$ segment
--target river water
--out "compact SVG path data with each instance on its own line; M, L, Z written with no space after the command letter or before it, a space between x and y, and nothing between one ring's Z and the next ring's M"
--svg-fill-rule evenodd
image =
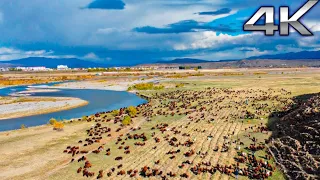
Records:
M30 96L60 97L74 97L82 99L88 101L89 103L88 105L68 110L38 115L10 119L4 120L0 120L0 131L4 131L8 130L19 129L22 123L27 127L28 127L46 124L48 123L49 119L53 118L58 119L62 119L81 118L82 116L94 114L97 112L107 111L122 108L120 107L136 106L143 103L147 102L146 100L141 98L134 94L123 91L96 90L87 89L59 89L59 92L48 92L34 93ZM11 87L0 89L0 96L7 96L12 93L26 90L29 86L14 86L16 87ZM49 84L45 84L50 86L58 83L51 83Z

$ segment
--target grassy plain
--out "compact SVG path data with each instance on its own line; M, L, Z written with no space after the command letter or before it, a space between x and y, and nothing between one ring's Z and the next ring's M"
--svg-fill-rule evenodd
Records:
M167 74L180 72L165 72L161 75L156 75L165 89L138 91L139 94L150 97L150 107L145 107L137 117L133 118L133 123L118 132L114 131L121 126L113 123L113 115L104 113L103 118L93 118L98 121L81 121L65 122L64 131L55 131L48 125L0 133L0 179L89 179L77 173L77 169L84 166L84 161L78 162L78 158L84 155L92 164L91 172L95 172L95 176L90 179L96 178L99 170L103 170L104 179L130 179L130 175L116 175L121 170L126 171L130 169L139 171L145 166L162 170L165 175L169 172L177 173L176 179L181 179L180 174L187 173L190 179L234 179L234 175L229 176L218 171L214 174L204 173L196 175L190 171L190 168L201 162L210 162L214 166L218 164L224 165L236 163L234 159L239 151L235 149L239 144L230 143L228 152L212 151L216 146L221 147L226 143L239 139L244 144L240 148L245 152L250 153L246 148L252 143L248 134L262 142L270 136L272 132L260 133L245 129L255 126L268 124L268 116L274 111L280 110L284 106L276 100L262 100L255 103L269 105L264 108L258 118L249 119L240 118L242 110L254 111L249 101L248 106L234 102L242 102L250 96L256 96L263 95L263 92L270 92L274 96L278 95L284 98L290 98L299 95L319 92L320 86L320 69L265 69L263 70L235 70L201 71L204 76L191 76L187 74L181 78L168 77ZM197 106L196 111L186 115L183 112L191 109L177 108L173 110L168 109L171 102L177 102L177 106L187 103L178 98L179 92L188 92L188 98L192 99L196 93L207 90L205 88L216 88L220 90L227 89L237 91L255 91L251 93L240 93L236 97L224 92L220 92L215 94L201 97L188 101L193 106ZM100 135L104 138L98 143L85 147L79 140L83 141L87 138L91 138L86 131L98 123L97 122L112 129L110 138L106 134ZM120 144L115 144L120 134L125 135L121 138L124 139L127 133L134 134L145 134L148 140L144 146L137 146L133 144L142 140L127 139L124 146L130 146L130 154L124 154L124 149L118 150ZM184 142L190 139L194 142L191 148L184 146L174 147L168 144L165 135L171 137L177 137L179 142ZM79 154L73 157L69 154L63 153L67 146L79 146L81 150L87 150L88 154ZM136 78L145 78L145 75L125 75L118 74L111 79L122 79L126 76L126 80ZM168 124L169 130L163 133L156 129L150 129L160 124ZM270 179L284 179L283 173L277 168ZM172 160L166 153L177 149L181 150ZM190 157L185 157L183 153L187 152L193 148L197 153ZM98 154L91 153L101 145L105 149ZM96 81L102 84L108 83L109 76ZM258 151L255 155L262 158L266 155L266 151ZM185 164L182 168L177 167L187 160L193 161L193 165ZM174 134L172 130L174 126L182 133ZM107 156L105 152L107 148L111 148L111 155ZM112 168L116 169L109 178L107 174ZM290 94L281 94L282 89L292 92ZM112 118L111 122L102 122L101 119L108 119ZM165 115L160 115L159 110L170 113ZM119 156L124 157L120 162L114 159ZM154 137L160 138L160 143L155 143ZM204 106L208 109L200 112L199 108ZM151 115L142 115L144 112L151 112ZM171 98L167 96L157 96L163 94L169 94ZM224 98L221 102L217 102L217 98ZM270 160L271 165L275 166L274 161ZM160 160L160 164L155 164L156 160ZM244 175L239 179L248 179ZM182 114L177 113L177 109L181 110ZM138 173L134 178L141 178ZM141 128L134 131L130 128L137 128ZM247 166L244 164L240 164L242 168ZM212 99L212 104L206 103ZM181 136L185 133L191 136ZM153 179L160 179L159 175ZM193 121L188 117L193 116ZM171 112L176 113L172 117ZM151 78L156 77L150 74ZM190 73L200 73L194 71ZM121 164L121 168L116 167ZM208 139L209 135L213 136Z

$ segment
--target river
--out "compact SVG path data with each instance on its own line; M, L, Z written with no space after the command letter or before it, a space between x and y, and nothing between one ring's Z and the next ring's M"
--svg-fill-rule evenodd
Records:
M143 103L147 102L146 100L141 98L134 94L123 91L96 90L89 89L57 89L60 91L54 92L44 92L34 93L30 96L60 97L74 97L82 99L88 101L89 103L88 105L68 110L38 115L16 118L8 119L4 120L0 120L0 131L4 131L18 129L23 124L27 127L42 125L48 123L49 119L53 118L58 119L64 120L65 119L80 118L83 116L94 114L97 112L107 111L122 108L120 107L136 106ZM25 91L29 86L16 86L14 87L9 87L0 89L0 96L7 96L12 93L17 92ZM50 86L58 83L51 83L49 84L45 84Z

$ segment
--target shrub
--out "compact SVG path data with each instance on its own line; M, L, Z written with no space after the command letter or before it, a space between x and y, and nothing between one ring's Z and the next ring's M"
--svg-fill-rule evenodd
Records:
M103 72L107 70L106 68L90 68L89 67L88 72Z
M68 77L66 76L62 76L61 78L63 81L68 80Z
M118 116L120 111L118 110L114 110L110 113L114 116Z
M162 85L157 85L159 86L154 86L153 89L155 90L159 90L164 89L164 86Z
M241 72L224 72L219 75L228 76L242 76L245 74Z
M152 83L141 83L137 84L128 88L128 90L136 89L137 90L159 90L164 88L164 86L162 85L155 85Z
M65 125L61 122L57 122L59 121L56 122L53 124L54 128L52 129L57 130L63 130L64 126Z
M127 109L127 113L128 113L130 117L132 117L136 116L137 112L137 109L133 106L129 106Z
M141 84L137 84L133 86L135 89L140 90L148 90L153 89L154 84L150 83L139 83Z
M83 116L82 119L82 121L86 121L87 120L87 116Z
M266 72L258 71L260 72L255 72L252 74L256 75L260 75L269 74Z
M49 120L50 125L54 125L57 121L56 119L52 118Z
M192 76L204 76L204 74L202 73L197 73L195 74L190 75Z
M122 124L125 125L129 125L131 122L131 117L129 116L125 116L122 121Z
M184 84L182 83L178 84L177 83L176 88L184 87Z

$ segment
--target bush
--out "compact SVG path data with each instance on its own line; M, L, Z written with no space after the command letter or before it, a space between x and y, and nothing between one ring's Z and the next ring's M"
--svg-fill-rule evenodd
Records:
M182 83L178 84L177 83L176 88L184 87L184 84Z
M128 90L134 90L132 89L141 90L157 90L164 89L164 86L162 85L155 85L152 83L140 83L138 84L137 84L128 88Z
M65 125L61 122L57 122L59 121L56 122L53 124L54 128L52 129L57 130L63 130L64 126Z
M197 74L193 74L190 76L204 76L204 74L200 73L195 73Z
M255 72L252 74L257 75L264 75L269 73L265 72L259 71L260 72Z
M105 68L91 68L87 70L89 71L87 72L103 72L108 70Z
M52 118L49 120L50 125L54 125L57 121L56 119Z
M118 116L120 111L118 110L114 110L110 113L114 116Z
M82 121L86 121L87 120L87 116L83 116L82 119Z
M66 76L62 76L61 78L63 81L68 80L68 77Z
M142 90L148 90L153 89L154 84L150 83L139 83L141 84L137 84L133 86L135 88L133 89Z
M21 129L25 129L26 127L23 123L20 127Z
M129 106L127 109L127 113L128 113L130 117L132 117L136 116L137 112L137 109L133 106Z
M122 124L125 125L129 125L131 122L131 117L129 116L125 116L122 121Z

